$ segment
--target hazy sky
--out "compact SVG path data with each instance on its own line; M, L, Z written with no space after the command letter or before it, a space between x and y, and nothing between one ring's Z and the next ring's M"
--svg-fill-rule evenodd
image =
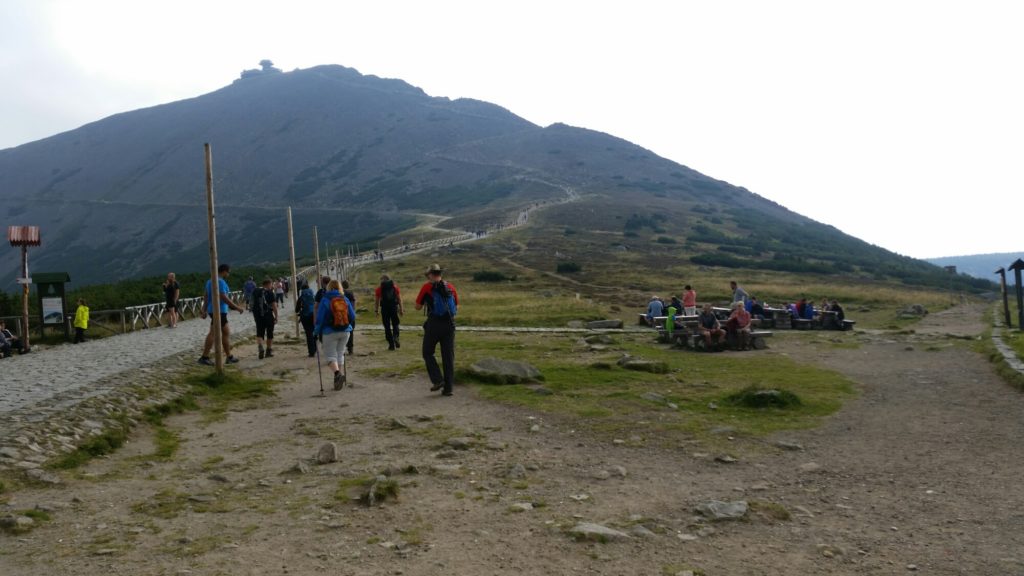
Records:
M561 122L614 134L711 176L739 185L803 214L901 254L922 257L1022 250L1021 223L1024 153L1024 1L960 1L618 1L294 1L0 0L0 149L35 140L117 113L203 94L222 87L266 57L283 70L338 63L377 76L401 78L435 96L470 97L497 103L539 125Z

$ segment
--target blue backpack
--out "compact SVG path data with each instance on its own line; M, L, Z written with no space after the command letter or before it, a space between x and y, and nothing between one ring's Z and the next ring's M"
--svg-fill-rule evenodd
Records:
M431 292L431 300L430 315L439 317L450 316L454 318L457 312L457 305L452 292L448 287L448 283L443 282L434 283Z
M312 292L308 287L300 292L296 305L296 312L300 314L303 317L308 317L314 315L314 296Z

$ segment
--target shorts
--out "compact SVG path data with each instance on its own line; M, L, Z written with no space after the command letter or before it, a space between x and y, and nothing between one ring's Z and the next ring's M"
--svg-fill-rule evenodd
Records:
M165 309L168 310L172 310L177 309L177 305L176 302L172 301L167 301L165 304Z
M221 325L224 326L228 324L228 313L222 311L221 316ZM214 316L210 314L210 320L211 324L213 324Z
M346 331L344 332L336 332L326 333L322 335L322 342L323 356L327 362L336 362L340 365L344 365L345 358L344 356L350 333Z
M273 316L267 317L258 317L254 316L255 321L257 338L272 340L274 336L274 327L275 325Z

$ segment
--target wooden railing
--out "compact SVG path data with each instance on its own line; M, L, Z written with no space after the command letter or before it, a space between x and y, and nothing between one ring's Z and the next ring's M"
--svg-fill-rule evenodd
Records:
M124 308L124 315L122 321L123 332L139 330L140 324L142 329L150 328L156 326L162 326L162 317L165 311L165 303L156 303ZM203 297L179 298L178 305L179 316L183 319L194 318L200 315ZM238 303L242 297L242 291L234 291L229 293L230 298Z

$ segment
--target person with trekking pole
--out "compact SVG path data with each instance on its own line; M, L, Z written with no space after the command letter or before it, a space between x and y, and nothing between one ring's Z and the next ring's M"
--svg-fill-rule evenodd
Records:
M458 306L458 296L454 286L443 280L443 270L440 265L434 264L425 271L428 281L423 284L415 300L415 310L426 309L427 318L423 325L424 331L422 352L428 374L431 381L431 391L442 390L442 396L453 396L454 373L455 317ZM434 356L438 343L441 348L443 375Z
M345 357L346 347L355 319L355 310L353 305L341 292L341 284L336 280L331 280L317 309L314 333L320 337L325 359L330 367L334 372L334 390L341 390L346 383L347 377L342 371L345 365Z
M304 279L300 281L300 288L296 304L296 311L305 334L306 338L308 357L314 357L317 353L317 340L314 333L315 317L315 297L313 292L308 285L307 281Z

